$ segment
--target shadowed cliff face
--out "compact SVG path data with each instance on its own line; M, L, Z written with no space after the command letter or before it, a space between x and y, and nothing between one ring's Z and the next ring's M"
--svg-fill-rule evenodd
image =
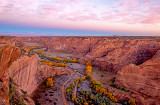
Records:
M80 59L87 61L91 61L93 65L105 69L109 71L116 72L120 70L123 66L130 64L134 64L138 65L141 64L147 60L152 58L156 52L156 51L160 49L160 42L159 40L151 39L137 39L110 37L61 37L36 37L22 38L17 37L10 39L20 44L21 43L25 41L28 42L36 42L44 45L48 50L49 51L64 51L83 55Z
M154 55L156 51L151 51L145 48L145 49L138 50L136 54L135 53L135 57L137 54L137 58L135 64L138 65L142 64L143 63L149 59L151 59Z

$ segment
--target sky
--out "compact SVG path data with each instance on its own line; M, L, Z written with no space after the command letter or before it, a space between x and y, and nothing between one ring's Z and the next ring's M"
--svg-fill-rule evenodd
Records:
M105 35L160 35L160 0L0 0L0 33L33 33L31 34L37 33L55 35Z

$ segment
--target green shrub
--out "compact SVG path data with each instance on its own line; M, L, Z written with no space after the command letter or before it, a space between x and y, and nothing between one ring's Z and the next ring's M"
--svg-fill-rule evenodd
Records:
M77 87L78 89L80 86L80 84L78 84Z
M115 87L117 86L113 83L110 83L110 86Z
M90 74L89 73L86 77L86 79L91 79L92 75Z
M111 103L109 99L105 96L104 96L99 93L97 93L93 98L93 104L96 105L111 105Z
M112 79L112 83L116 82L115 81L115 77Z
M13 78L9 77L9 82L12 83L13 83Z
M75 68L72 68L72 70L75 70Z

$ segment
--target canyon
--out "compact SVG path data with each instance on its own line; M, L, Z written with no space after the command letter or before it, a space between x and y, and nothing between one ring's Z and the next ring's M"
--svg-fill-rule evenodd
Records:
M151 38L114 37L8 37L0 39L0 81L1 86L0 95L1 103L9 104L9 94L3 94L5 93L9 93L9 87L8 83L9 77L13 78L16 85L16 90L19 96L20 96L24 93L20 90L26 91L28 95L31 95L36 89L47 77L52 76L65 74L69 74L69 70L62 68L54 68L47 65L43 65L37 61L40 59L35 55L27 56L27 47L24 42L33 43L37 43L46 48L46 52L66 52L77 55L72 58L79 59L80 64L84 64L88 61L90 61L94 67L97 67L105 71L114 73L115 77L115 85L127 88L134 93L121 93L113 88L109 87L108 90L111 91L115 90L114 95L120 100L128 98L135 98L137 105L160 105L160 96L159 98L160 90L160 38L155 37ZM26 97L25 104L35 104L33 100L29 97Z
M134 38L136 39L131 38L115 37L39 37L27 37L29 38L23 37L15 37L10 39L20 45L24 42L35 42L41 44L45 47L46 47L48 52L57 51L63 51L77 54L81 54L80 59L83 64L83 61L91 61L93 65L94 65L112 72L116 72L120 70L123 66L130 64L134 64L138 65L141 64L147 60L152 58L156 52L160 49L160 39L152 39L148 38L144 39Z

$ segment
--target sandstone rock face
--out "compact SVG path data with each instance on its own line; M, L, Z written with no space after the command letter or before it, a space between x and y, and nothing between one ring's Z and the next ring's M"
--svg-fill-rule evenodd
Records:
M2 77L2 81L0 83L0 105L9 105L9 82L8 84L9 79L7 78L9 78L8 73L4 72L3 76Z
M9 75L7 71L6 73L6 70L12 63L13 62L17 59L20 55L21 54L20 49L19 49L15 47L15 43L12 42L8 40L1 38L0 39L0 105L9 105L9 85L8 80L9 82Z
M31 96L25 95L24 95L23 91L19 88L16 86L15 87L15 94L16 96L14 97L18 98L21 97L21 99L22 99L24 104L29 105L35 105L35 102L29 97ZM24 97L22 97L22 96L23 96Z
M155 103L157 101L159 102L156 105L160 104L160 71L160 60L159 56L160 54L160 50L159 50L152 59L149 60L138 66L137 66L133 64L128 65L122 68L117 74L115 83L117 84L115 85L119 85L135 91L139 93L141 95L143 95L144 100L143 98L144 103L148 103L151 102L148 105ZM150 98L154 100L148 102L148 100L144 97L152 97ZM137 98L138 101L142 101L142 100L138 100ZM148 104L144 104L146 105Z
M0 39L0 65L1 63L0 68L0 79L3 75L5 70L10 66L13 61L14 61L20 56L21 52L19 48L15 48L15 47L14 43L11 43L10 41L2 39Z
M38 59L36 55L34 55L30 57L26 56L21 56L17 61L13 62L11 66L8 69L9 74L12 79L13 77L14 82L18 85L18 88L24 90L25 92L26 90L28 94L30 94L36 89L38 85L42 82L48 77L57 75L66 74L70 72L66 69L62 68L58 68L59 70L56 69L46 65L38 64Z
M36 75L37 76L36 74L37 70L37 55L36 57L35 55L31 57L25 56L20 57L17 61L13 62L11 66L8 69L10 77L13 78L14 81L19 87L20 88L23 90L28 92L28 94L32 93L35 88L36 88L37 84L36 77L37 79Z
M123 66L130 64L137 64L137 65L141 64L147 60L152 58L156 51L160 49L160 42L159 40L151 39L133 39L129 38L111 37L36 37L22 38L17 37L10 39L18 43L29 42L35 42L45 45L42 47L46 47L49 51L64 51L83 55L81 59L85 60L86 61L91 61L94 66L96 66L100 67L109 71L116 72L120 70Z

